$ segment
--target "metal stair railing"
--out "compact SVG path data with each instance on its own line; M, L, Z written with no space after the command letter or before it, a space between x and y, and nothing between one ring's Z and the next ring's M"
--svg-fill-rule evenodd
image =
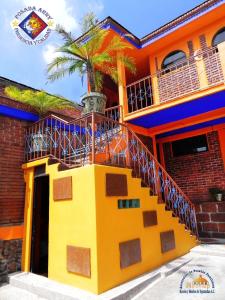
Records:
M149 188L152 195L158 195L159 199L165 203L167 209L172 211L174 216L178 217L181 223L184 223L187 229L191 231L194 235L198 236L197 225L194 205L177 185L175 182L133 131L126 125L115 121L99 114L92 113L78 119L68 122L53 115L51 115L35 123L27 129L26 140L26 162L48 156L55 158L69 168L82 166L88 164L100 164L131 168L135 176L141 178L143 185Z

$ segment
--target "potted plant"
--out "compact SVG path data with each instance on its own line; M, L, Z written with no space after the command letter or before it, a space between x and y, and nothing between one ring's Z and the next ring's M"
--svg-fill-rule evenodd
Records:
M87 76L89 87L89 92L82 97L81 102L85 105L83 113L97 112L104 114L106 102L106 96L101 93L103 83L104 75L108 75L114 82L118 83L117 64L117 60L121 61L130 72L135 73L136 70L134 61L135 60L122 52L132 47L120 36L116 36L110 39L109 38L109 31L101 28L97 25L98 21L93 13L89 13L82 19L82 27L83 39L76 39L61 26L57 24L56 31L64 40L63 45L55 51L60 54L48 65L48 71L49 73L48 80L53 81L76 72L80 73L83 83L84 76ZM104 46L104 52L102 50Z
M51 110L58 110L71 108L71 109L76 107L76 104L62 97L58 96L51 95L43 91L37 91L29 89L25 90L21 90L13 86L7 86L5 90L6 95L13 99L23 103L31 106L37 113L40 119ZM48 147L47 136L40 131L33 133L31 137L32 141L32 152L39 151L46 151Z
M223 190L217 187L212 187L214 188L210 188L209 191L210 194L214 200L218 201L222 201L223 195Z

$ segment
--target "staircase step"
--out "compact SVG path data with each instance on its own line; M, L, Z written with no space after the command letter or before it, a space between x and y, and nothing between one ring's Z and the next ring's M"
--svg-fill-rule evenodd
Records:
M133 299L137 293L138 293L149 285L172 274L188 263L194 258L188 254L185 255L170 262L150 272L146 273L101 294L97 295L91 293L71 286L60 283L42 276L31 273L22 272L9 275L9 283L8 288L18 292L18 295L24 295L21 298L12 297L4 298L1 297L1 289L0 292L0 300L15 300L19 299L24 300L113 300L117 299L118 300ZM25 295L30 295L30 298L26 298Z
M10 285L16 288L24 290L30 293L49 300L81 300L79 299L86 300L94 299L95 295L85 291L66 285L57 282L49 279L48 278L31 273L22 272L22 273L10 276L9 279Z
M15 287L10 285L6 285L2 287L0 287L0 299L3 300L20 300L18 299L25 300L49 300L45 298L44 298L20 288Z

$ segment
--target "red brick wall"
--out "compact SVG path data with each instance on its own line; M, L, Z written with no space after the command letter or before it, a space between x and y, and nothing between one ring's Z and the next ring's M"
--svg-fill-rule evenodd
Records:
M164 144L164 148L166 167L167 171L181 188L190 198L194 202L211 200L208 193L208 189L215 186L220 188L225 189L225 174L223 162L221 155L218 134L216 131L214 131L207 134L209 150L208 152L200 153L192 155L187 155L173 158L171 152L169 143Z
M29 123L22 121L2 116L0 116L0 224L10 224L19 223L23 222L24 196L24 192L25 186L21 166L23 162L24 154L24 140L25 128Z
M207 203L203 203L196 205L196 219L197 217L199 235L202 237L215 238L225 238L225 202L205 202Z

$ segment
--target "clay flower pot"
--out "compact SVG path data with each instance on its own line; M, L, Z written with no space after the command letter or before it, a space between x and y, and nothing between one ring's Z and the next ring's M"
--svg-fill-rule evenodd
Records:
M97 92L91 92L87 94L86 94L81 98L81 102L84 106L83 113L83 115L85 115L92 112L96 112L102 114L106 113L105 112L106 102L107 99L105 95Z

